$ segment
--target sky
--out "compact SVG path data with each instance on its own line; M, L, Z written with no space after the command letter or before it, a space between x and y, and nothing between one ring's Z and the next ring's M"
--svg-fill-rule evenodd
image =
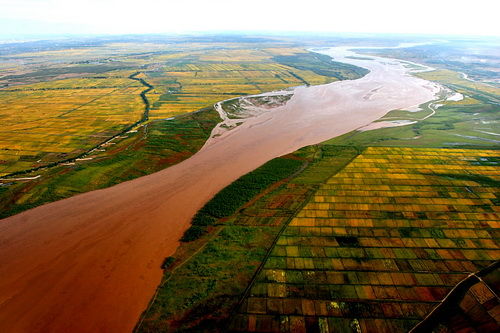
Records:
M303 1L293 0L284 1L280 0L144 0L140 1L126 0L0 0L0 36L14 38L21 35L74 34L124 34L210 32L214 31L299 32L392 33L500 36L500 26L497 15L500 11L500 1L496 0L420 0L416 1L400 0L307 0Z

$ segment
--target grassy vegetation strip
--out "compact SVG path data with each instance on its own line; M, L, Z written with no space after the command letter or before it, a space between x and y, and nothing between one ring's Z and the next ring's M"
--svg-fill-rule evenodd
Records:
M300 53L292 55L280 55L273 58L275 61L284 65L296 68L302 70L309 70L319 75L335 78L339 80L352 79L356 79L366 75L369 71L363 68L343 63L332 61L332 58L326 55L309 52L310 53Z
M211 331L219 326L220 318L229 312L231 308L238 299L237 294L247 285L248 277L262 259L274 233L275 227L231 226L224 226L216 237L207 242L201 252L191 258L181 267L172 274L168 281L159 291L155 301L147 312L141 326L136 329L136 332L181 331L192 332L192 327L202 326Z
M149 119L150 103L150 102L147 97L147 93L153 90L154 86L150 84L143 79L141 78L137 78L137 76L142 73L141 72L137 72L129 76L129 79L131 79L139 82L144 86L147 88L141 92L140 95L144 103L144 111L143 115L141 119L141 122L145 122Z
M290 176L302 166L303 162L299 160L287 158L278 158L272 160L255 170L240 178L215 195L194 217L192 221L192 225L183 236L182 241L191 241L197 239L206 232L206 226L214 224L219 219L233 214L243 205L272 184L282 179Z
M172 256L166 257L162 265L162 267L165 271L162 281L155 291L155 293L149 302L147 308L147 310L142 313L139 320L134 328L133 332L139 332L143 327L143 323L146 318L146 314L151 310L153 306L157 301L159 293L170 280L175 277L174 273L178 270L184 267L190 260L196 256L205 249L206 245L216 237L219 235L222 228L218 228L217 231L212 232L210 236L205 238L199 242L201 244L196 244L197 250L193 245L193 248L185 254L183 258L179 259Z

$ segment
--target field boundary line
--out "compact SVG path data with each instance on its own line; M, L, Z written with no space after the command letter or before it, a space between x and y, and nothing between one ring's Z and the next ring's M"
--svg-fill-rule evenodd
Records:
M240 299L231 312L226 323L224 331L225 332L229 330L229 325L231 324L231 320L234 316L237 311L241 306L247 297L257 278L263 269L267 261L275 247L279 239L283 233L290 223L302 209L311 199L319 188L322 183L311 185L312 188L301 205L298 206L294 211L294 212L283 224L268 250L261 263L253 275L249 283L240 297ZM329 179L342 170L352 162L356 158L361 155L363 150L358 147L352 147L356 149L357 154L347 161L343 167L339 169L333 174L328 177ZM323 155L323 151L321 148L321 144L315 146L319 148L322 157Z

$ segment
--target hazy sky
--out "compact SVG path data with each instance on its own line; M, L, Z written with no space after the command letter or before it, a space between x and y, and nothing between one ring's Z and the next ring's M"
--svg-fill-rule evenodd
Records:
M233 31L297 31L409 33L471 35L487 35L500 36L500 25L497 20L500 9L500 0L475 0L471 1L457 0L340 0L290 0L286 1L264 0L144 0L140 1L128 0L0 0L0 34L7 37L22 34L78 33L95 34L156 33L171 32L212 31L228 30Z

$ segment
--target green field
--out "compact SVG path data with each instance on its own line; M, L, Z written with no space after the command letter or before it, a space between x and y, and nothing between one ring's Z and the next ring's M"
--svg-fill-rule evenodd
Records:
M446 71L444 76L440 70L419 74L424 78L437 81L455 91L462 93L466 97L460 101L439 101L434 104L442 104L436 110L435 114L427 118L431 113L427 105L422 106L422 111L414 112L399 110L391 111L379 120L404 120L413 121L414 123L406 126L392 127L366 131L354 131L328 141L331 144L339 144L406 147L436 147L465 148L486 147L497 148L500 142L498 138L498 123L500 119L498 100L500 89L479 83L462 85L458 89L456 78L457 73ZM461 80L457 83L466 84Z

